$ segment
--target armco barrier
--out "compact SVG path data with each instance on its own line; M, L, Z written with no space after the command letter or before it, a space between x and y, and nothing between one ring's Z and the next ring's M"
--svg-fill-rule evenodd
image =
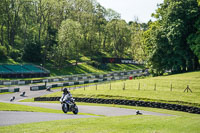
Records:
M139 101L129 100L113 99L108 99L92 98L80 98L74 97L75 101L78 102L96 103L107 104L115 104L122 105L135 106L150 107L155 108L159 108L171 110L180 111L191 113L200 114L200 108L198 107L194 107L182 105L173 104L163 103L155 102ZM59 101L60 97L36 97L38 98L34 98L34 101Z
M20 88L8 89L10 88L6 89L0 89L0 93L7 92L19 92L20 90Z
M46 88L46 86L44 85L40 85L42 86L32 86L30 87L30 91L45 90Z
M129 76L117 77L117 78L113 76L112 78L108 78L107 76L107 78L99 79L93 79L82 81L66 82L64 83L54 84L46 87L45 85L35 86L31 86L30 89L32 91L43 90L47 88L48 87L54 88L57 87L61 87L73 85L77 85L84 84L93 83L102 82L116 80L120 80L129 79ZM137 74L139 75L135 75L135 77L138 76L143 76L143 74Z
M130 70L132 71L120 72L114 72L106 74L95 74L95 73L90 75L84 74L86 75L74 75L76 76L71 75L63 76L58 78L58 77L50 79L46 79L32 80L24 80L26 81L18 80L2 80L0 81L0 85L20 85L36 83L54 82L65 81L73 81L84 80L88 79L87 80L95 78L104 78L114 76L126 76L132 74L140 74L144 72L144 70Z

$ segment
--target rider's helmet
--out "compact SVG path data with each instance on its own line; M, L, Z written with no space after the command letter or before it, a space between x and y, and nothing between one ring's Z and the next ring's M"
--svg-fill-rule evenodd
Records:
M63 91L65 94L69 93L69 90L66 88L64 88Z

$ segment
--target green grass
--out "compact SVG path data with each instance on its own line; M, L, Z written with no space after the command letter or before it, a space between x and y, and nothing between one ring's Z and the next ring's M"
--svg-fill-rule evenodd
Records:
M199 133L200 129L199 122L200 124L200 115L181 112L164 110L160 109L160 112L164 111L166 113L173 114L177 116L155 116L135 115L127 116L107 117L87 118L79 119L57 120L55 121L41 122L25 124L14 125L10 126L6 126L0 127L0 132L13 133L13 132L18 133L24 132L33 133L37 132L38 133L44 133L42 132L49 133L130 133L128 132L133 133L131 132L138 133Z
M129 70L144 69L144 66L140 65L125 64L116 64L108 63L107 66L106 70L109 71L120 71Z
M47 69L51 71L51 76L68 75L74 74L78 74L95 73L105 73L111 71L117 71L132 70L145 68L142 66L127 64L108 64L106 68L107 69L100 69L91 65L90 65L86 63L82 63L75 66L67 66L60 69L59 68L51 67L47 67Z
M62 111L60 110L50 109L38 107L34 107L30 106L22 105L7 103L4 103L0 102L0 110L3 111L19 111L34 112L39 112L54 113L62 113Z
M108 83L97 85L97 89L96 91L96 86L86 87L85 90L82 88L70 91L74 97L86 97L114 99L120 99L137 100L152 101L170 103L180 104L185 105L196 106L200 107L200 71L197 72L193 72L189 73L166 76L164 76L154 77L142 79L131 80L111 82L111 91L110 88L110 83ZM45 96L48 97L61 96L61 92L56 92ZM189 86L193 92L191 93L183 92L187 85L189 85ZM123 90L124 85L125 83L125 90ZM138 91L139 83L140 84L140 88ZM154 90L155 88L155 83L156 85L156 90ZM171 83L172 85L172 92L171 89Z
M29 98L31 99L25 99L18 101L21 102L34 102L34 98Z
M51 76L66 75L76 74L91 73L99 73L97 72L103 73L103 71L97 69L91 66L86 64L87 63L81 63L83 64L79 64L76 66L68 66L61 69L57 68L49 68L47 69L51 71Z
M10 94L14 92L3 92L1 93L0 94L1 95L6 94Z

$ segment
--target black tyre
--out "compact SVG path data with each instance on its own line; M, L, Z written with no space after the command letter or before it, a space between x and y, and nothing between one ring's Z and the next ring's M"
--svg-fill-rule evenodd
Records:
M73 113L75 114L78 114L78 108L75 104L74 109Z
M67 113L68 112L68 108L67 104L62 104L62 109L64 113Z

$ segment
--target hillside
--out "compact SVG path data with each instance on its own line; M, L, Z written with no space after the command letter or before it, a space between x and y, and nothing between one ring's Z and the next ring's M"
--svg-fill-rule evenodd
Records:
M103 83L98 85L78 89L72 91L73 96L76 97L88 97L95 98L116 99L137 100L150 101L157 102L172 103L185 105L196 106L200 107L200 75L200 71L196 71L198 72L191 72L166 76L150 77L144 79L140 79L121 81ZM47 96L48 97L60 96L62 92L58 92ZM189 86L193 93L189 92L183 92L186 88L188 84ZM125 89L123 89L123 88L125 84Z
M80 58L80 62L77 62L77 65L76 62L73 60L67 60L65 65L59 67L54 65L52 62L46 62L45 64L35 63L34 64L42 66L47 69L50 70L50 76L55 76L68 75L76 74L95 73L104 73L112 71L122 71L131 70L142 69L146 68L142 65L124 64L116 64L112 63L104 64L101 63L101 56L100 56L94 60L89 57L85 57L85 56ZM17 62L11 59L7 59L9 60L1 61L0 64L25 64L29 62Z

